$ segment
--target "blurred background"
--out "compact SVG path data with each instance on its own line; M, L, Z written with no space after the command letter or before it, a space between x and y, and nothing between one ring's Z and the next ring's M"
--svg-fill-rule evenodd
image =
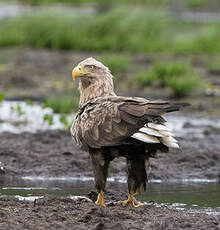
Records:
M37 101L59 113L68 113L76 110L78 102L77 82L72 82L71 75L72 68L82 60L90 56L95 57L109 67L115 77L115 86L117 94L142 96L154 98L173 98L188 101L193 105L192 110L202 115L219 116L220 94L220 2L216 0L116 0L109 1L105 0L65 0L61 1L55 0L0 0L0 99Z

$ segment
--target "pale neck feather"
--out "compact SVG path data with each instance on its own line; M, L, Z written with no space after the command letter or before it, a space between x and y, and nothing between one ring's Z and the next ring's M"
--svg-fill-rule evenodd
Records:
M95 82L91 84L92 83L87 82L86 80L80 79L79 85L80 97L79 107L93 99L100 97L112 96L116 96L115 92L114 94L114 89L112 77L110 74L108 74L104 77L97 78Z

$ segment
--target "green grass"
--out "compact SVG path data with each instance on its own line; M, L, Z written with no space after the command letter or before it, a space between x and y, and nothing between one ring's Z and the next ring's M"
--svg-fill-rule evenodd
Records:
M205 27L201 29L198 33L188 38L186 33L185 39L183 39L177 42L175 50L178 53L186 54L193 53L199 53L218 54L220 51L220 42L219 44L220 36L220 24L211 24L207 27Z
M100 60L104 65L108 66L108 67L114 76L116 76L122 72L123 72L127 69L131 62L131 57L129 55L123 54L111 54L107 55L103 55L100 59Z
M43 120L49 124L51 126L52 126L54 122L52 121L54 120L52 115L50 114L44 114L43 119Z
M25 101L26 105L31 106L33 106L33 102L31 100L27 100Z
M23 111L21 106L18 104L15 106L10 106L10 111L11 113L15 113L16 112L19 117L20 117L25 114L25 111Z
M180 97L185 96L195 91L199 86L199 80L197 76L193 71L191 66L185 63L181 62L176 62L172 63L166 63L154 64L148 72L144 72L136 74L135 81L142 87L151 85L155 84L161 87L167 88L170 89L175 96Z
M43 107L48 107L52 108L55 113L64 113L62 114L70 113L77 110L78 104L78 100L79 100L78 96L78 92L76 91L72 91L74 92L70 95L59 96L47 98L47 99L43 101L42 106Z
M180 97L186 96L194 92L198 89L199 85L199 79L195 76L197 75L191 75L188 73L178 76L176 76L168 77L166 81L166 87L170 89L175 96Z
M87 3L86 4L92 3L99 4L111 4L115 3L126 4L134 4L140 3L138 4L157 5L164 5L169 4L173 1L171 0L138 0L134 1L130 0L61 0L63 1L57 0L13 0L9 0L12 2L19 2L28 4L33 5L41 5L59 3L61 2L67 4L72 4L74 5ZM214 0L183 0L181 1L185 2L188 7L192 9L196 9L201 7L206 3L208 3Z
M133 6L124 8L118 7L111 10L106 13L96 15L77 13L73 15L63 15L56 13L52 14L38 13L38 14L7 19L0 22L0 46L26 46L40 48L62 49L88 51L104 51L119 52L123 51L132 53L147 52L153 53L162 52L169 52L189 54L194 53L220 53L220 24L216 23L212 25L208 23L178 23L174 20L168 20L160 10L153 13L148 9Z
M134 73L134 79L137 84L141 86L152 86L157 80L157 76L154 74L150 74L152 73L147 71L143 69L141 70L139 70Z
M0 93L0 104L4 99L4 94L2 93Z
M186 4L189 8L194 10L202 7L209 2L206 0L186 0Z
M69 130L72 124L72 122L69 122L65 114L61 114L60 117L59 121L61 121L59 122L63 125L63 129L65 130Z

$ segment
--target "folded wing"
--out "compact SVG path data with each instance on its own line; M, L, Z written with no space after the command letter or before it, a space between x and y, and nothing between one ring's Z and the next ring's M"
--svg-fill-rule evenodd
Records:
M131 97L104 97L102 98L98 98L84 105L78 112L74 123L71 129L72 135L77 144L86 149L89 147L96 148L100 148L103 146L116 146L122 144L130 137L146 143L162 143L168 147L179 148L177 141L172 137L174 136L169 128L164 124L165 122L161 115L168 112L177 111L183 105L171 104L167 101L158 100L154 101L150 101L143 98Z

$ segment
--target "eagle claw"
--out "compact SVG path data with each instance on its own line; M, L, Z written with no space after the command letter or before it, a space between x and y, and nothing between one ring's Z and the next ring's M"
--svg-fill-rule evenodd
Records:
M95 203L97 206L101 206L105 207L105 203L103 202L101 202L97 200Z
M97 206L101 206L105 207L105 203L103 193L103 191L101 191L98 193L98 197L95 203Z
M132 200L127 199L129 200L122 201L118 201L118 205L120 205L130 207L140 207L144 205L144 204L134 199Z

